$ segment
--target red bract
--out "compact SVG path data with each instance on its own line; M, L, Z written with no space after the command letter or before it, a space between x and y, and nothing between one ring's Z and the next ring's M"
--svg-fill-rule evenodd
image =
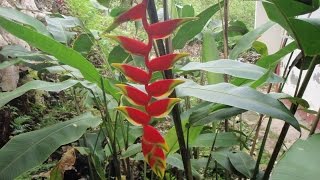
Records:
M158 57L153 59L148 63L148 67L150 71L162 71L167 70L171 68L175 62L184 57L188 56L188 54L186 53L181 53L179 54L170 54Z
M175 104L176 104L181 100L177 98L168 98L166 99L158 100L150 104L146 109L149 115L156 118L161 118L167 116Z
M151 145L149 144L155 145L162 148L163 150L168 151L169 151L168 145L167 144L162 136L157 129L149 125L147 125L143 127L143 134L142 141L146 142L144 143Z
M129 80L133 82L139 83L142 84L146 84L150 81L151 75L147 72L143 70L140 68L135 67L130 65L117 63L113 63L112 66L116 68L124 74L127 78Z
M106 36L116 41L128 52L132 54L138 55L140 56L144 56L148 54L149 52L148 45L142 42L135 39L130 38L123 36L114 36L108 35Z
M147 30L150 35L151 35L153 39L160 39L168 37L171 33L172 34L175 29L179 26L189 21L197 19L195 18L184 18L182 19L175 19L162 22L155 23L150 25Z
M109 32L121 24L128 21L134 21L140 19L144 16L145 12L144 12L146 8L144 3L141 3L133 7L127 11L120 14L108 28L106 31Z
M146 106L148 104L150 99L148 95L144 92L136 88L129 85L119 84L115 85L120 88L123 94L126 96L130 103L135 104L133 105Z
M133 124L137 126L146 125L150 122L151 118L149 115L143 112L142 111L135 108L124 106L119 106L121 107L117 107L117 111L118 110L124 114L128 120L129 121Z
M184 82L183 80L173 79L164 79L166 80L161 80L154 82L150 84L146 87L146 90L149 95L157 98L161 98L169 96L171 94L175 87Z

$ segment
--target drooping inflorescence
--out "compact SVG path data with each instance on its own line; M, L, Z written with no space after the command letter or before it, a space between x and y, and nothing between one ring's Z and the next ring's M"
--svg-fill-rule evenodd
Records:
M144 57L146 69L141 68L126 64L122 64L116 63L111 65L124 74L129 81L145 86L145 92L133 86L126 84L118 84L117 86L132 105L141 107L143 108L138 108L126 106L121 106L116 109L121 112L122 112L129 122L135 125L143 127L142 144L142 149L145 160L159 177L163 178L166 167L166 153L168 149L167 143L158 130L149 124L152 118L161 118L167 116L175 105L181 100L177 98L168 98L175 87L183 82L182 80L174 79L164 79L151 82L152 74L157 71L162 71L170 69L176 61L186 56L186 53L174 53L154 58L150 60L149 58L152 47L153 41L157 39L162 39L170 36L175 29L180 25L193 19L194 18L175 19L153 24L149 24L147 20L147 8L148 0L143 0L143 1L117 17L108 29L108 31L112 30L122 23L129 21L142 20L143 26L148 35L148 42L147 44L138 40L122 36L107 36L117 41L128 53Z

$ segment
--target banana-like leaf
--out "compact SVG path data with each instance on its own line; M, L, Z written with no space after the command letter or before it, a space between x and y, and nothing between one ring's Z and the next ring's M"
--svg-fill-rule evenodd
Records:
M292 180L311 179L309 180L315 179L319 179L320 173L318 168L320 160L319 152L320 146L320 134L316 134L305 140L300 139L296 141L284 155L280 161L276 165L271 176L271 179L276 180Z
M32 27L38 31L38 32L43 34L47 36L50 36L50 34L46 27L43 23L36 19L15 9L11 8L4 7L0 7L0 16L19 22Z
M249 32L242 37L237 44L232 50L230 53L229 58L232 59L237 59L239 54L249 49L252 45L261 35L275 24L275 23L272 22L268 22Z
M95 83L101 87L101 77L97 69L86 59L82 55L76 51L60 43L53 39L35 31L32 29L15 22L9 20L0 16L0 26L7 31L17 37L25 41L31 45L39 49L44 52L52 55L56 57L60 62L73 67L80 70L85 79L91 82ZM109 93L118 100L120 95L113 85L108 80L104 79L104 85L105 91Z
M56 83L49 82L37 80L35 80L27 83L19 87L15 90L10 92L6 92L0 93L0 108L5 105L5 104L18 97L31 90L41 90L54 92L58 92L69 88L75 85L80 84L84 87L93 90L93 92L98 94L102 94L101 90L96 86L85 81L71 80L67 80L62 82ZM113 99L109 96L107 96L108 100L109 100ZM112 103L114 103L113 100Z
M90 113L86 113L80 116L79 116L67 121L55 124L55 125L38 130L18 135L12 138L0 151L0 175L1 179L13 179L22 173L42 163L57 149L62 145L70 143L79 139L85 132L89 128L98 126L101 122L100 118L94 116Z
M243 79L257 80L263 76L268 70L267 70L263 68L252 64L244 63L228 59L223 59L219 60L211 61L205 63L195 62L191 62L184 66L185 67L180 68L180 70L187 71L202 70L215 73L226 74L236 77L245 78ZM284 81L280 77L273 73L272 74L269 79L268 77L268 82L273 83L278 83Z
M186 96L192 96L206 101L224 104L242 109L250 110L276 118L283 120L291 125L295 128L300 131L300 127L298 121L286 107L276 99L255 90L249 87L238 87L231 84L225 83L216 84L216 85L201 86L192 81L188 81L183 84L179 85L176 89L177 91L177 95L181 97Z
M180 28L177 33L173 39L173 48L176 49L182 49L188 41L189 41L202 31L202 30L210 19L219 9L219 4L216 4L208 8L199 14L200 15L195 16L199 18L198 19L194 21L187 23ZM220 6L224 6L222 2Z

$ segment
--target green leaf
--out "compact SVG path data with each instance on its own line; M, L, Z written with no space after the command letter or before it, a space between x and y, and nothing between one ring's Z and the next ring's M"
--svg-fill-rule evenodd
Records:
M215 39L213 33L206 32L204 33L203 34L202 55L202 62L205 62L217 60L219 59L219 51L217 47ZM215 84L219 83L224 82L224 79L223 74L210 73L206 73L208 84Z
M198 34L200 33L207 23L211 18L219 9L219 4L215 4L202 12L198 15L196 17L200 18L196 20L191 22L187 23L180 28L175 36L172 41L173 41L173 48L176 49L182 49L188 41L189 41L193 38ZM223 3L221 3L221 6L223 6Z
M221 133L218 133L217 138L216 136L215 148L219 148L223 147L224 148L233 146L239 144L239 140L237 136L234 133L230 132L225 132ZM213 143L215 135L217 135L214 133L205 133L207 134L202 134L198 136L196 140L192 143L191 142L190 147L211 147Z
M229 162L228 154L229 152L227 148L223 148L211 153L212 154L212 158L215 159L216 162L224 168L230 172L233 172L233 167L230 161Z
M119 45L117 46L115 46L110 53L108 58L108 62L111 64L112 63L123 63L128 57L129 59L130 54L129 54Z
M57 83L45 82L47 81L34 80L36 81L31 81L19 87L15 90L10 92L6 92L0 93L0 107L4 106L5 104L29 91L34 89L41 90L58 92L69 88L73 86L78 83L79 83L79 81L73 80L68 80L63 82Z
M175 153L178 149L179 151L179 146L177 137L176 132L175 126L173 126L167 133L165 136L165 139L168 145L169 149L168 155L169 154ZM190 127L189 132L189 143L192 144L199 135L201 132L203 127L201 126L197 127ZM184 133L183 132L185 140L186 139L188 134L187 133L187 127L188 119L184 119L183 121L182 119L182 129Z
M201 86L191 81L187 81L176 88L177 92L177 95L181 97L186 96L192 96L206 101L224 104L242 109L250 110L276 118L281 119L292 125L295 128L300 131L299 123L289 110L281 103L276 99L257 91L249 87L238 87L231 84L223 83L217 84L215 85Z
M181 156L180 154L175 153L173 154L168 155L167 160L166 159L167 164L168 164L181 170L184 170L184 168ZM201 179L201 175L196 171L194 167L191 167L193 176L198 177L196 178Z
M90 52L95 40L92 34L86 33L84 33L78 36L73 44L73 49L80 53L84 56L86 57L89 53Z
M320 46L320 42L316 40L317 39L313 37L320 37L320 27L319 19L299 18L295 18L298 16L304 14L313 12L319 8L319 0L313 0L311 4L304 3L294 0L281 1L277 0L267 0L270 2L263 2L264 7L270 20L276 22L289 32L289 33L297 42L300 48L304 51L305 55L316 55L320 53L320 49L318 47Z
M40 33L47 36L50 36L50 34L44 24L38 20L32 17L17 10L10 8L4 7L0 7L0 16L4 17L5 18L19 22L32 27Z
M232 59L237 59L239 55L240 54L245 51L252 47L252 44L266 31L274 25L274 23L272 22L268 22L249 32L243 36L232 50L229 55L229 58Z
M133 144L130 146L128 148L123 154L122 152L122 158L127 158L137 154L138 153L142 151L142 148L141 143L137 143L139 144Z
M0 64L0 70L3 69L4 69L13 65L20 63L22 60L20 59L15 59L13 60L5 61L1 63Z
M68 121L58 123L52 126L38 130L18 135L12 138L5 146L0 149L0 177L4 179L13 179L22 173L42 163L57 149L62 145L70 143L75 141L81 137L89 127L94 127L98 126L101 122L100 118L94 116L90 113L87 113L80 116L74 118Z
M266 44L260 41L256 41L252 44L252 48L263 57L267 56L268 54L268 48Z
M62 44L49 37L43 35L29 28L24 26L1 17L0 18L0 26L7 31L19 38L25 41L31 45L45 52L54 56L61 62L65 64L73 67L80 70L85 79L91 82L95 83L101 87L101 78L100 74L90 62L86 59L79 53L70 48L69 48ZM120 96L115 88L109 81L105 80L104 81L105 88L104 86L105 91L111 94L117 100Z
M236 115L240 114L247 111L247 110L240 109L235 107L223 107L223 108L212 111L214 112L209 111L205 112L200 112L203 113L199 116L201 117L193 118L190 117L190 124L193 126L202 126L212 122L224 120Z
M255 161L252 157L247 154L243 152L230 152L229 154L228 152L228 157L231 163L236 170L248 178L251 178L253 175L254 170L256 162Z
M297 47L296 42L293 42L289 44L275 53L271 55L266 56L262 58L257 61L257 65L264 68L276 67L276 66L281 60L281 58L297 49Z
M239 62L237 61L225 59L221 59L221 60L210 61L205 63L195 62L191 62L184 66L184 67L180 68L180 70L187 71L202 70L210 72L218 73L223 74L227 74L235 77L239 77L252 80L257 80L267 72L267 70L258 66L252 64ZM269 82L275 83L282 82L282 78L281 78L275 74L271 74L273 75L268 79L268 83Z
M182 19L184 17L194 17L195 13L195 11L192 5L185 5L182 7L182 11L181 15Z
M80 21L76 18L67 16L63 18L57 17L46 17L46 21L48 25L48 29L53 36L56 40L62 43L68 44L73 37L77 34L76 32L72 32L68 29L81 25Z
M320 173L318 168L320 160L319 152L320 146L320 134L316 134L305 140L300 139L295 142L279 161L275 166L272 174L270 179L277 180L295 180L308 179L312 180L315 179L319 179Z

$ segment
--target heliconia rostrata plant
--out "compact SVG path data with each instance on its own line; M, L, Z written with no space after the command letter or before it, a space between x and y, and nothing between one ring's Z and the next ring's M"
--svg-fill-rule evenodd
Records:
M165 140L157 129L149 124L152 118L162 118L168 115L172 109L181 99L175 98L168 98L176 86L184 82L178 79L164 79L151 82L151 79L153 72L167 70L171 68L176 61L188 55L185 53L174 53L154 58L155 59L149 59L153 44L153 40L166 38L171 35L174 30L180 25L195 18L174 19L156 23L154 24L149 24L147 18L147 10L148 0L143 0L143 1L117 17L109 28L108 31L112 30L122 23L129 21L141 20L144 28L148 36L148 43L146 44L138 40L122 36L114 36L108 35L108 37L113 39L119 43L126 51L132 54L145 57L144 58L146 69L141 68L126 64L113 63L112 66L119 70L130 81L145 86L145 92L133 86L126 84L119 84L117 85L123 94L134 107L125 106L121 106L116 109L121 112L122 112L129 122L135 125L143 127L142 144L142 149L145 160L150 166L154 173L163 178L166 167L166 152L168 152L168 146ZM143 108L136 108L137 106Z

